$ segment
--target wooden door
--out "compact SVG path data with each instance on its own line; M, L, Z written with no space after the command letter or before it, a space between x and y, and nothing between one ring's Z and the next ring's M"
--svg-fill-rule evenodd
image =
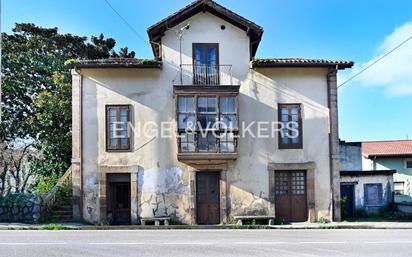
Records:
M215 85L219 84L219 51L218 44L212 43L194 43L193 46L193 60L194 84L200 84Z
M275 211L276 217L284 220L290 222L296 222L307 221L307 207L306 184L306 171L275 171Z
M113 224L118 225L126 225L131 223L131 204L130 187L130 183L122 183L116 182L118 183L111 183L110 187L112 192L111 199L111 207L113 214Z
M197 224L220 224L220 189L219 185L220 177L219 172L198 172L196 175L196 204Z

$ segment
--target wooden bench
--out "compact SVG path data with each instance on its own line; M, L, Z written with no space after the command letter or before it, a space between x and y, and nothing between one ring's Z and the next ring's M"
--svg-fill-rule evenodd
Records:
M141 218L141 225L144 226L149 222L154 222L155 227L156 226L160 226L161 222L162 222L164 226L168 226L170 223L170 217L149 217L147 218Z
M268 221L268 225L274 225L275 221L275 217L273 216L234 216L234 220L237 221L237 225L243 225L243 222L246 220L266 220Z

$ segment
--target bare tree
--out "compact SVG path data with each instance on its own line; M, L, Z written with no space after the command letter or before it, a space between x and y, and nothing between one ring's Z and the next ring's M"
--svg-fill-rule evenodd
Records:
M8 170L9 159L8 157L7 144L3 143L0 143L0 196L6 195L5 194L5 190L7 189L6 185L7 183L6 178Z
M0 144L0 195L6 195L11 192L27 192L27 191L31 185L30 181L34 174L33 170L30 167L30 163L29 161L31 157L35 157L37 153L36 149L32 147L32 143L28 143L23 141L23 142L14 143L6 144L7 143Z

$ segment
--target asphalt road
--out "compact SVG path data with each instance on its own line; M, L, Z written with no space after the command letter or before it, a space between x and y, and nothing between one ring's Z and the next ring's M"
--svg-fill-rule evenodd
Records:
M16 256L20 257L31 256L134 256L166 257L217 256L255 256L259 257L272 256L383 256L412 256L412 230L406 230L139 230L79 231L21 231L0 231L0 256Z

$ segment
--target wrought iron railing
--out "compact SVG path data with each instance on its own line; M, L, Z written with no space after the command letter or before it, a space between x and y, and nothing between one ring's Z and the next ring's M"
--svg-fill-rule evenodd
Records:
M221 85L234 85L234 80L232 74L232 65L201 65L185 64L181 64L178 73L173 82L174 85L202 85L206 86Z

